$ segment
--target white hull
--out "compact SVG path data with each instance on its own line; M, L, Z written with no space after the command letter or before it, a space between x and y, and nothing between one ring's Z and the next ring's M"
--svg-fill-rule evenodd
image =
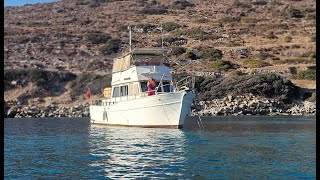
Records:
M90 111L91 123L95 124L112 125L123 126L146 127L153 127L176 128L182 128L186 117L190 111L190 106L195 95L192 91L188 92L184 91L177 92L167 93L133 99L125 101L118 102L112 105L105 106L95 105L90 105Z

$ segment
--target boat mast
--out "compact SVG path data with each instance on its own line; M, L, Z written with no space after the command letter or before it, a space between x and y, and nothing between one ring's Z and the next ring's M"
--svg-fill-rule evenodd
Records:
M132 50L132 43L131 38L132 40L131 33L131 28L132 27L128 26L129 34L129 40L130 54Z

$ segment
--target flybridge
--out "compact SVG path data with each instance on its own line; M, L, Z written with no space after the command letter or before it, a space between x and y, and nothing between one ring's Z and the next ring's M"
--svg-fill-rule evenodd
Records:
M131 82L143 81L147 81L149 78L153 78L157 81L171 81L172 79L169 68L165 66L134 66L125 71L119 72L114 73L112 77L112 86L114 86L120 84Z
M134 65L138 62L144 61L148 61L150 62L146 65L157 65L159 66L167 57L165 56L169 53L169 49L160 48L152 49L147 48L143 48L139 49L134 49L130 52L121 56L122 57L116 58L113 61L113 68L112 73L124 71L128 69Z

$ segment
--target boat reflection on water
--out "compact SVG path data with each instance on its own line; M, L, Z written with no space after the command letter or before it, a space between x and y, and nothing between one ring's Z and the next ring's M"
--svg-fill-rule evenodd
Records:
M111 178L133 178L150 177L154 178L159 177L181 177L185 174L183 168L186 161L185 154L186 150L185 148L186 138L183 131L175 129L137 128L119 127L110 127L95 125L91 125L89 140L91 148L91 156L98 157L99 161L94 161L90 166L98 167L106 172L105 176Z

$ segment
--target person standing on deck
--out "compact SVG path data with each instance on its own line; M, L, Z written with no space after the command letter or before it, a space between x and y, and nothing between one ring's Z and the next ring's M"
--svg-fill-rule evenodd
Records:
M148 96L155 95L155 86L156 86L155 82L151 77L148 81L147 85L148 91Z

